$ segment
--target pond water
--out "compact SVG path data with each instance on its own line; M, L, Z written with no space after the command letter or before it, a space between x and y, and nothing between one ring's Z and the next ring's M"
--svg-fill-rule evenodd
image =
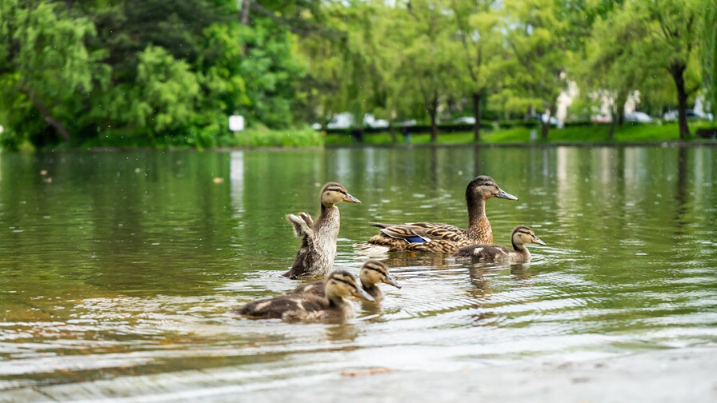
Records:
M717 343L717 147L514 148L468 148L379 149L375 148L289 151L73 153L0 154L0 393L18 393L29 387L64 386L52 393L65 399L154 393L154 401L226 396L290 384L320 382L357 369L383 367L396 371L451 371L531 360L585 359L650 350ZM328 181L340 181L363 205L340 204L342 223L335 266L356 273L364 260L351 246L377 233L369 221L395 222L430 221L466 226L465 185L477 174L491 175L504 190L519 197L519 201L488 200L487 211L497 243L508 244L511 229L518 224L530 225L548 247L532 246L533 262L521 265L470 265L431 255L392 254L385 260L403 288L384 287L387 297L382 304L357 304L357 318L345 324L292 324L236 318L229 311L245 302L287 291L298 284L279 276L292 262L298 243L283 215L301 211L317 214L319 186ZM107 388L88 386L89 381L107 382Z

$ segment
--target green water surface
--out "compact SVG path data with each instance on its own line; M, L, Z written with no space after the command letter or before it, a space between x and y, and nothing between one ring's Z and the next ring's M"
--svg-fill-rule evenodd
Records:
M347 149L290 151L73 153L49 152L32 154L0 153L0 394L43 385L85 385L90 381L125 381L129 394L196 393L210 400L214 393L242 393L289 384L322 381L359 368L385 367L395 371L447 371L527 360L584 359L653 349L715 344L717 338L717 147L515 148L465 148ZM403 288L384 287L387 296L382 304L357 304L357 318L345 324L289 324L278 321L253 321L235 317L229 310L254 299L276 295L298 284L279 276L292 262L298 243L283 215L302 211L317 214L319 186L328 181L340 181L363 205L342 204L336 267L356 272L364 260L351 246L377 233L368 221L395 222L433 221L465 226L467 218L464 196L466 184L477 174L491 175L504 190L519 197L519 201L488 200L487 211L497 243L507 244L514 225L529 224L548 247L532 246L533 262L521 265L470 265L431 255L392 254L385 260ZM115 389L102 389L93 397L123 395ZM68 388L67 400L80 396Z

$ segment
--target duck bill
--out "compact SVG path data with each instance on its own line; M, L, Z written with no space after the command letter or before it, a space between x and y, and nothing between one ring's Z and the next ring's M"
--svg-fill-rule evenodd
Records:
M541 240L537 237L533 237L535 238L530 242L544 246L547 246L546 243Z
M357 288L355 292L352 293L353 296L362 299L367 300L365 301L375 302L375 299L369 294L364 290L360 288Z
M501 189L500 188L496 196L496 197L511 200L518 200L518 198L506 192Z
M353 203L357 204L361 204L361 201L355 197L347 193L345 197L344 197L342 201L345 202Z
M402 288L394 278L390 276L386 276L386 278L382 281L385 283L393 286L399 289L401 289Z

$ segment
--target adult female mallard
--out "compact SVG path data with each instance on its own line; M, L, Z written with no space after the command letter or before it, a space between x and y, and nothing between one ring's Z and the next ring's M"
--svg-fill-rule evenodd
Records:
M290 214L285 217L292 224L295 236L302 238L302 243L290 270L282 275L293 279L313 275L324 275L332 268L336 252L336 247L340 224L340 214L336 204L346 202L361 204L359 200L348 193L344 186L334 182L330 182L323 187L320 194L321 208L319 216L314 223L310 215L302 212L297 215Z
M376 302L383 300L384 294L378 285L380 283L385 283L400 289L401 287L393 277L389 274L388 267L380 261L372 260L368 260L361 268L359 276L363 290L373 297ZM296 294L309 293L321 296L325 295L324 290L323 281L316 281L304 284L289 292L288 294Z
M378 252L395 251L404 251L447 253L451 253L463 246L474 244L493 244L493 239L491 226L485 214L485 201L493 197L515 200L518 198L501 190L493 179L487 176L478 176L469 183L466 190L466 198L469 220L468 226L466 230L450 225L424 222L395 225L373 223L369 224L381 228L381 232L364 243L356 244L358 250L369 254Z
M528 243L533 243L545 246L546 244L536 236L533 230L526 226L521 225L516 227L512 232L511 237L513 250L501 245L473 245L462 247L452 255L457 259L470 259L474 262L499 262L526 263L530 261L530 253L524 245Z
M346 271L340 270L330 273L324 282L324 295L320 296L312 293L292 294L283 295L273 298L259 300L247 304L233 311L242 316L257 319L267 319L276 318L288 321L294 321L299 320L306 321L336 319L344 320L355 316L354 304L345 297L353 296L372 302L374 298L361 288L352 274Z

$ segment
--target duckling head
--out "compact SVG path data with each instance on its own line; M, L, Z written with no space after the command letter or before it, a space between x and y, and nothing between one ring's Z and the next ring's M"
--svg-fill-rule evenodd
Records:
M389 274L388 267L382 262L374 260L368 260L362 267L360 273L360 279L362 284L368 287L372 287L380 283L385 283L400 289L401 287L393 277Z
M322 188L321 195L321 201L324 206L328 207L332 207L336 204L342 202L347 202L352 203L361 204L361 201L349 194L345 187L338 183L334 182L329 182Z
M521 246L527 243L532 243L541 245L546 246L544 242L537 237L532 229L526 226L521 225L516 227L513 231L511 236L513 245Z
M518 198L500 189L496 182L491 177L482 175L477 177L470 182L466 190L466 198L469 200L476 198L486 200L493 197L511 200L518 200Z
M325 293L328 299L332 300L341 299L352 296L372 302L375 302L374 298L361 288L352 274L343 270L338 270L330 273L325 282Z

